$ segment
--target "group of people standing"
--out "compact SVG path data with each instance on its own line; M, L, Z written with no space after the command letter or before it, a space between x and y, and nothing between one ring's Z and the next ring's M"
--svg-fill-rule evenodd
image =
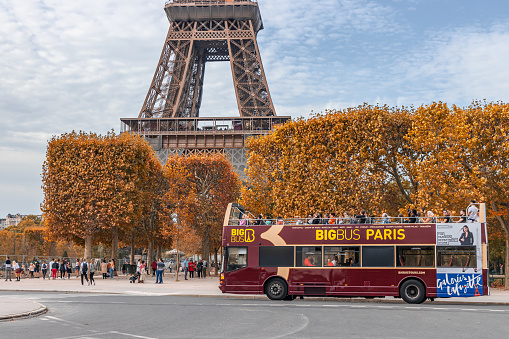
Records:
M185 280L188 280L187 276L189 272L189 278L194 278L195 273L196 271L197 278L204 278L206 277L208 264L206 260L202 260L196 261L191 259L189 260L186 258L183 263L183 266L185 274Z
M77 278L81 278L82 286L85 281L90 285L95 285L94 275L96 271L100 269L103 274L103 279L106 279L108 275L112 279L115 266L115 262L113 258L108 263L105 258L99 266L100 260L90 259L91 260L82 259L78 259L73 263L66 259L51 259L48 263L44 259L41 264L37 259L30 263L28 269L24 265L20 265L15 261L11 261L8 256L5 262L6 280L12 281L12 271L15 275L16 281L20 281L22 277L35 278L39 278L41 272L43 279L54 280L59 279L70 279L73 272L73 267Z

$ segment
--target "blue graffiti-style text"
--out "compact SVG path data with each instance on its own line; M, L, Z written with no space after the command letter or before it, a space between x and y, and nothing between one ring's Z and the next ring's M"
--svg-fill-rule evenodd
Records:
M461 273L457 274L449 273L443 274L437 274L437 290L438 296L447 297L459 297L474 296L477 288L478 292L482 294L482 274L465 274Z

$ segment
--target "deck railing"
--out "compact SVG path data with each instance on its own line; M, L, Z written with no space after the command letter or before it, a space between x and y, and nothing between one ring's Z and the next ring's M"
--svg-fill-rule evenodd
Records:
M435 217L430 221L425 217L367 217L363 220L355 217L347 218L320 218L317 224L317 218L300 218L268 219L262 219L262 225L277 225L278 223L284 225L313 225L317 226L322 225L345 225L368 224L397 224L436 223L444 223L444 216ZM470 222L463 216L449 216L450 220L446 223L465 223ZM254 218L252 214L248 212L249 218L247 219L247 226L254 226L261 225L256 222L261 219ZM234 218L229 220L229 226L235 226L240 225L242 219L238 219ZM329 221L334 219L334 223ZM464 217L466 221L462 221Z

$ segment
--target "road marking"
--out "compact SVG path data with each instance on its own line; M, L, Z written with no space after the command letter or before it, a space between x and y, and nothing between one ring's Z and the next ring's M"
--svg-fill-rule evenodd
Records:
M87 335L85 334L82 334L78 335L65 337L61 337L55 339L72 339L87 338ZM88 332L90 332L94 333L94 336L100 336L110 334L110 332L101 332L93 331L89 330Z
M109 333L113 334L117 334L131 337L135 338L148 339L158 339L156 338L149 337L137 335L126 333L124 333L116 331L110 331Z
M296 329L288 333L280 335L274 338L281 338L290 336L299 332L306 328L309 324L309 318L302 314L300 315L301 319L301 325Z

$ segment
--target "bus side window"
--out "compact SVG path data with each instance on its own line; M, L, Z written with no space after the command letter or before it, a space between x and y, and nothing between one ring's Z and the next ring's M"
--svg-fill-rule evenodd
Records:
M435 259L435 250L434 246L396 246L397 254L397 261L396 265L399 267L434 267Z
M436 253L437 251L437 262L440 267L454 267L461 268L476 267L477 260L476 259L476 250L475 246L466 246L437 246Z
M360 252L360 247L356 246L354 247L332 246L324 246L324 257L326 261L324 262L324 266L359 266Z
M298 246L296 249L296 267L322 267L322 248L313 246Z

